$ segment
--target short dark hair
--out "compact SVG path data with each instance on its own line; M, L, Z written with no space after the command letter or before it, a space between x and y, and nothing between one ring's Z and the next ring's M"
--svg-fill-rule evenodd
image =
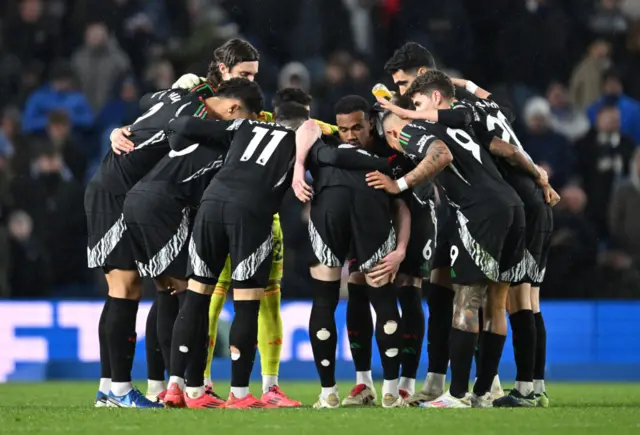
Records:
M234 78L223 82L217 87L215 97L226 98L232 98L240 100L245 108L251 113L259 114L263 110L264 104L264 96L258 84L245 78Z
M312 96L306 92L301 89L289 87L278 90L272 99L272 105L275 110L279 106L284 103L291 102L297 103L304 106L310 106L312 101Z
M614 67L610 67L612 68L606 69L602 75L602 83L606 82L608 80L612 79L618 81L618 82L622 82L622 75L619 70L618 70Z
M425 67L431 70L436 68L436 64L433 56L430 51L421 45L415 42L408 42L394 52L391 58L385 64L384 69L387 74L391 75L400 70L407 72L421 67Z
M275 116L276 123L284 124L288 126L297 128L300 124L309 119L309 110L304 105L294 102L285 102L279 106Z
M211 84L215 85L219 84L222 80L221 74L217 65L222 63L230 70L236 65L243 62L259 61L259 51L250 43L241 39L235 38L226 42L215 50L213 58L209 65L207 75L207 79Z
M443 72L435 70L430 70L425 73L420 75L415 79L406 92L407 97L413 97L416 93L429 94L436 90L440 92L445 98L450 99L455 97L455 88L449 77Z
M336 115L341 114L348 114L356 112L364 112L367 119L369 118L371 107L368 101L364 98L358 95L349 95L344 97L343 97L335 104L334 109Z
M415 107L409 95L407 94L401 95L396 93L391 100L392 103L399 107L403 109L411 110L415 110ZM382 115L381 120L382 126L393 114L394 116L393 112L387 110Z

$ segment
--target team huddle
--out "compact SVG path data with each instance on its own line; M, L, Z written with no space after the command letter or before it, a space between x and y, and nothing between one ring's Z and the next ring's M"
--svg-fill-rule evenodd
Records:
M377 405L378 397L371 372L372 342L375 335L383 369L382 408L548 407L544 381L546 334L538 300L553 223L551 209L559 200L544 171L530 160L511 128L514 117L508 107L469 80L452 79L438 70L429 51L413 42L398 49L384 67L399 88L395 95L379 84L373 89L374 105L362 96L346 95L335 106L335 125L309 119L312 97L299 89L281 88L272 100L273 113L263 111L264 97L254 80L259 68L259 53L250 43L234 38L215 50L206 78L184 74L172 88L143 96L139 104L144 113L132 124L112 131L112 147L85 191L85 206L89 230L88 267L103 269L110 291L99 321L101 376L95 407L277 408L302 406L278 386L282 333L280 294L284 248L278 211L290 187L301 202L310 202L309 237L315 259L310 266L313 299L308 331L322 390L313 408ZM341 274L346 263L349 268L347 330L356 372L356 386L340 401L335 376L337 337L335 314L339 299ZM210 376L219 316L231 287L235 314L230 328L231 388L227 400L216 394ZM146 396L132 385L131 374L136 342L136 319L144 277L152 279L158 292L145 324L148 386ZM499 383L498 369L507 333L507 312L512 330L517 370L515 388L506 396ZM248 389L257 349L260 354L263 395L258 399ZM429 371L421 389L416 389L416 377L426 333ZM428 326L422 304L423 280L427 280ZM477 379L469 392L469 380L475 355ZM447 367L451 367L451 387L444 389Z

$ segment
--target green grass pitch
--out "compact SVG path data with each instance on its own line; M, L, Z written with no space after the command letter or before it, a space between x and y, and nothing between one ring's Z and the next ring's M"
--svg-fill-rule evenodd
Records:
M283 387L290 396L302 400L307 407L300 409L250 410L201 410L163 409L159 410L92 408L97 383L52 383L0 385L0 434L171 434L176 435L225 434L275 434L290 435L343 434L347 435L366 434L416 434L445 435L459 433L473 435L504 434L521 435L533 434L602 435L640 434L640 384L553 384L548 385L552 407L548 409L474 409L452 410L359 408L355 409L315 410L310 408L320 389L316 383L283 383ZM226 383L217 382L218 393L226 394ZM343 381L341 395L345 395L350 384Z

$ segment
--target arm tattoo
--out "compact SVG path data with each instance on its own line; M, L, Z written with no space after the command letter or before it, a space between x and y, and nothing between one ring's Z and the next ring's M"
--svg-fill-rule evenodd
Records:
M455 294L454 303L453 327L463 331L478 333L480 332L479 315L479 310L482 306L484 296L486 292L486 286L482 285L478 286L454 285Z
M504 158L512 165L520 168L527 172L535 179L539 178L539 174L536 166L529 155L524 150L517 147L496 137L494 137L491 142L490 147L491 154Z
M404 177L409 187L414 186L427 179L431 178L444 169L453 159L453 157L448 147L441 140L436 140L428 148L426 155L416 167Z

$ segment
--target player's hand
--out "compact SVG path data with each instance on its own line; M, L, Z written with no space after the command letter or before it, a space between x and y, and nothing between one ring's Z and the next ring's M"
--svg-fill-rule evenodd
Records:
M376 99L382 108L391 112L405 119L413 119L417 112L401 108L388 100L384 98L380 97L376 97Z
M379 282L389 275L391 275L391 281L394 280L400 265L405 259L405 250L394 250L386 256L375 266L366 275L375 283Z
M549 177L547 171L539 165L535 165L538 171L538 177L536 181L539 186L543 188L547 187L549 184Z
M395 180L392 179L388 176L378 171L373 172L369 172L366 176L367 185L376 189L384 189L387 193L392 194L397 194L401 192Z
M172 86L173 89L177 88L186 89L190 89L200 84L206 80L200 77L195 74L188 73L181 76Z
M306 183L305 178L305 170L303 166L296 164L293 177L292 185L295 195L301 202L305 203L309 201L313 198L313 189Z
M117 155L121 155L123 153L127 153L133 150L135 145L127 138L133 134L129 131L129 126L118 128L113 130L110 136L111 146L112 151Z
M553 207L560 202L561 198L559 194L549 185L546 189L545 187L544 195L545 193L545 199L550 206ZM547 199L548 196L548 201Z

